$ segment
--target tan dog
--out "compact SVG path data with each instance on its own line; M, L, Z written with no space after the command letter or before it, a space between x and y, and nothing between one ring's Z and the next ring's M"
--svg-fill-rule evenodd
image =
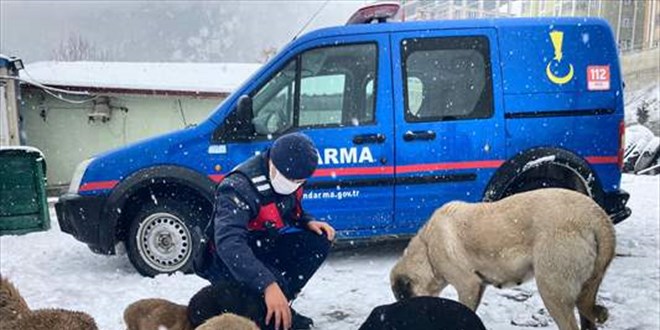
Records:
M154 299L144 299L134 302L125 309L124 314L124 319L128 330L159 330L163 329L172 330L192 330L193 328L188 319L186 306L177 304L164 299L152 298ZM230 313L226 313L209 319L194 330L259 330L255 323L243 317Z
M230 313L225 313L209 319L201 325L194 330L259 330L258 326L253 322L247 318Z
M615 253L615 233L608 215L589 197L569 190L548 188L517 194L496 202L471 204L460 202L451 202L437 210L409 244L402 257L391 271L391 286L397 300L414 296L436 296L449 284L457 290L460 302L473 310L478 306L486 285L491 284L500 287L519 284L535 276L539 292L546 307L561 330L578 330L573 308L578 308L583 329L596 329L594 322L603 323L607 318L607 308L596 305L596 295L604 275Z
M81 312L58 309L43 309L32 311L18 291L11 282L0 276L0 329L42 330L65 329L96 330L98 328L93 318L88 314Z
M128 330L159 330L164 328L170 330L192 330L193 328L188 319L187 312L187 306L176 304L167 300L153 298L155 299L142 299L131 304L124 310L124 320Z

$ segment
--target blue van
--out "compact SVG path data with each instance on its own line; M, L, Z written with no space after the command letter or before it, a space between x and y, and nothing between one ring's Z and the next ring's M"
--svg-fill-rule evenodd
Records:
M297 38L257 72L198 125L100 154L81 163L74 173L69 192L61 197L55 207L61 229L88 245L95 253L114 254L116 243L125 242L129 258L138 271L145 275L189 270L196 241L194 227L203 227L211 216L214 187L236 165L267 148L276 136L298 130L311 137L320 151L319 167L304 189L305 208L317 217L333 224L342 240L404 237L415 233L435 209L452 200L493 201L518 192L545 187L564 187L592 196L617 223L629 217L628 194L620 189L624 109L621 72L613 32L604 20L593 18L523 18L354 24L318 30Z

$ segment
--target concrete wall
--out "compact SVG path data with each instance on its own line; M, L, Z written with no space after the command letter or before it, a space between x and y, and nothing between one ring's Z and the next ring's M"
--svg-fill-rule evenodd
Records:
M648 50L624 54L621 58L621 64L627 91L634 91L652 84L659 84L660 70L660 47Z
M207 118L210 112L214 110L220 102L221 98L199 98L179 96L175 97L154 96L110 95L110 104L114 107L126 107L128 112L114 109L110 120L104 123L99 121L92 122L88 121L88 113L93 109L93 102L76 105L57 100L37 89L23 88L20 104L24 143L36 147L44 152L47 164L49 186L68 185L77 164L81 161L98 153L149 137L185 127L178 103L179 99L188 124L198 123Z

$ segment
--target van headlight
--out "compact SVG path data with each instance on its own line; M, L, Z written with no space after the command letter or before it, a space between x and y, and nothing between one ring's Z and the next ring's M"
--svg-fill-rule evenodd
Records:
M77 194L83 177L87 168L94 158L90 158L83 161L77 165L70 183L69 189L69 193Z

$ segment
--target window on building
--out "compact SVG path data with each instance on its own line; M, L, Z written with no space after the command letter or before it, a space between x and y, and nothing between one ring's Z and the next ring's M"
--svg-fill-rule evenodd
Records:
M405 115L406 120L410 122L417 122L491 117L493 105L492 85L488 38L481 36L469 36L467 37L456 37L413 39L404 40L402 46L402 59L404 77Z
M632 44L630 39L621 39L619 43L621 51L622 50L629 50L632 48Z
M623 18L622 21L622 27L628 28L631 27L631 20L628 18Z

